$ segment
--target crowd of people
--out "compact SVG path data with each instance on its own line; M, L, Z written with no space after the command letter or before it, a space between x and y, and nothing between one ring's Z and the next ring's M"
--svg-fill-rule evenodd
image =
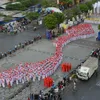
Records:
M66 31L66 34L68 35L61 36L56 39L53 43L55 44L56 48L55 52L53 56L48 58L45 60L39 62L33 63L26 63L22 64L22 63L18 65L15 69L9 69L0 73L0 86L5 87L10 85L12 87L15 82L18 86L18 84L23 83L23 84L27 81L33 80L34 82L37 78L38 80L43 79L53 74L61 63L63 56L62 50L65 45L70 42L77 39L90 37L94 35L94 32L91 25L89 24L81 24L76 27L74 27ZM65 82L63 81L59 83L58 87L59 88L53 89L57 91L60 88L62 91L65 85ZM58 98L57 100L59 100ZM55 99L55 96L54 97Z
M65 77L62 79L63 80L59 82L57 86L54 86L54 83L52 87L49 91L49 92L44 94L44 91L42 90L40 90L39 94L33 94L35 95L31 94L30 95L28 98L28 100L62 100L61 93L59 92L63 91L66 85L67 83L68 85L68 82Z
M59 30L48 30L46 33L47 40L48 38L49 40L55 38L59 36L57 35L60 35L64 33L64 28L62 27L60 28L57 29Z
M100 57L100 48L96 48L98 49L92 51L91 56L94 57L98 58L99 55Z
M80 28L79 29L78 33L76 29L75 28L77 27L74 27L71 31L71 29L66 31L69 32L67 34L69 35L65 36L62 36L56 39L55 43L56 47L56 48L62 44L62 48L64 45L69 42L77 39L82 38L90 37L94 35L94 32L91 26L92 25L86 24L81 24L83 25L78 25L80 26L76 28ZM71 80L72 79L68 78L69 79L63 78L63 80L59 82L57 86L55 87L56 86L51 87L51 90L47 93L45 95L41 94L42 93L37 94L36 98L34 94L34 99L33 98L33 93L31 98L31 96L27 99L29 100L62 100L61 93L60 95L61 92L59 91L63 91L66 85L66 84L71 82ZM76 80L73 80L73 89L75 92L76 88ZM69 37L70 39L69 41L68 39ZM67 39L67 42L66 41Z
M12 34L17 34L17 33L25 31L27 28L28 30L27 24L31 23L26 19L24 18L22 19L17 21L13 21L5 24L2 26L1 25L0 31L8 34L14 33Z
M63 77L61 81L59 81L57 85L53 84L51 88L48 92L49 93L44 93L44 91L43 90L39 90L41 91L37 94L30 94L30 97L29 95L28 100L63 100L62 97L62 92L63 94L65 89L67 89L65 88L69 86L69 84L72 84L74 92L75 90L76 92L77 81L77 77L72 77L73 73L71 73L71 74L68 78L64 77Z
M56 46L56 50L53 56L48 58L45 60L39 62L33 63L26 63L22 64L22 63L15 67L17 68L13 69L9 69L1 73L0 74L0 86L5 87L5 86L10 84L12 86L15 81L16 84L23 83L30 80L31 78L34 82L36 79L37 78L39 80L49 76L53 74L61 63L63 56L62 49L64 46L65 45L71 41L81 38L84 38L89 37L94 35L94 32L91 26L92 25L86 24L80 24L81 25L77 26L77 28L81 29L79 30L80 32L75 31L74 28L76 28L75 26L73 29L67 30L68 34L67 32L68 35L64 36L62 36L58 38L54 41L54 43ZM82 30L83 28L83 32ZM85 32L84 30L85 28Z

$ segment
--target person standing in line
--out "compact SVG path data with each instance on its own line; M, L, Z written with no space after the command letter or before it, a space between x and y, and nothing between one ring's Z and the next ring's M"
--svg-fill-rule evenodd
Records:
M30 100L29 96L28 99L29 100Z
M73 85L73 90L76 90L76 83L77 82L73 81L74 87Z
M58 100L60 100L61 97L59 93L58 96Z

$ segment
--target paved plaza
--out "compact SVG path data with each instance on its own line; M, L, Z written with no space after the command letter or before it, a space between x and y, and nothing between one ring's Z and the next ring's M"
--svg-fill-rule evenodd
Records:
M23 49L18 50L17 52L9 56L8 57L1 60L0 61L0 71L2 71L11 68L11 67L14 68L20 63L31 62L35 62L44 60L49 57L52 56L55 51L55 47L53 45L52 41L50 41L46 39L42 39L28 46ZM86 59L86 58L90 53L92 50L93 49L98 48L100 43L95 41L96 36L87 39L83 39L74 41L65 46L63 50L64 57L63 62L70 62L72 65L72 69L76 67L82 60ZM30 86L29 86L25 88L12 99L9 100L27 100L28 95L29 97L30 92L34 94L39 92L41 90L47 91L49 89L44 88L43 84L43 80L40 81L36 80L35 82L31 82ZM18 84L20 85L14 85L11 89L5 88L0 88L0 100L7 100L7 98L15 93L21 88L23 87L23 84ZM60 66L59 67L55 73L51 76L53 78L56 84L59 80L61 80L64 75L64 73L62 73ZM94 27L96 34L97 32L96 25L93 25L93 29ZM33 34L31 33L30 33L31 35ZM68 74L67 72L66 75ZM8 41L7 39L6 41Z

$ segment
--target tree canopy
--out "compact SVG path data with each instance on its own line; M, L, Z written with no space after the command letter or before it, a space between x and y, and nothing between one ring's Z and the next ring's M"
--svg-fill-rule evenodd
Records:
M4 19L5 22L8 22L12 20L13 19L12 16L6 16Z
M92 1L88 1L90 2L86 2L86 4L91 11L93 8L92 3L93 5Z
M88 8L89 9L87 5L85 4L80 4L79 7L82 13L83 12L88 12Z
M72 4L73 0L60 0L60 2L71 4Z
M97 2L97 0L92 0L92 4L93 3Z
M9 10L24 10L29 7L33 5L37 4L38 0L15 0L20 3L14 4L11 3L6 6L6 9Z
M30 20L31 20L31 21L36 19L41 15L39 13L35 12L29 12L31 13L26 13L26 17Z
M100 23L98 26L98 30L100 30Z
M71 9L67 9L69 10L65 10L64 12L66 15L67 19L73 19L71 18L75 15L73 15L73 10Z
M57 22L57 18L53 15L55 14L51 14L47 15L44 19L44 23L45 25L48 29L52 29L56 28Z
M51 6L50 5L50 2L47 0L42 0L42 6L47 7Z
M16 3L18 4L8 4L6 7L7 10L25 10L27 8L25 6L20 3Z
M81 12L81 11L78 5L76 5L75 8L72 8L73 16L79 15Z
M58 24L62 23L65 19L65 17L63 13L59 13L56 12L52 14L57 18L57 24Z

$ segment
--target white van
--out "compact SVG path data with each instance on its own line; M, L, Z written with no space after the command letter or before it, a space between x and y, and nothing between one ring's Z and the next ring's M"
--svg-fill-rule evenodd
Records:
M76 74L77 75L79 79L86 80L88 80L98 68L98 59L94 57L90 57L77 69Z

